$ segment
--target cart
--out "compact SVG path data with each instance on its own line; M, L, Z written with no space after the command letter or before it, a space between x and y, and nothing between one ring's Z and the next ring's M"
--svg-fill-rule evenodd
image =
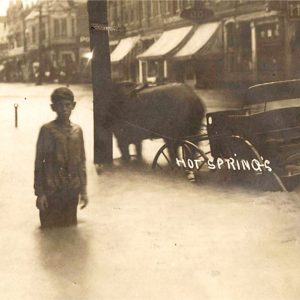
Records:
M226 168L233 174L240 177L247 176L253 176L260 181L273 180L282 191L293 190L300 183L300 79L290 80L266 83L253 86L249 88L242 107L236 110L214 112L206 114L206 126L197 137L187 137L176 142L176 161L171 161L166 144L159 149L154 158L152 165L152 169L170 170L174 171L183 170L190 176L204 169L216 170Z

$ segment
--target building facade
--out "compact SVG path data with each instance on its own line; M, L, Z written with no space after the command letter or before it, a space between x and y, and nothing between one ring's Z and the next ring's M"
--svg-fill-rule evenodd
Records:
M112 29L111 36L111 40L119 43L112 53L111 61L112 63L112 75L113 79L120 80L144 81L164 78L164 63L161 58L156 59L147 59L140 62L137 57L145 51L158 40L165 31L183 27L192 26L192 21L184 19L180 17L182 10L192 7L197 1L193 0L179 0L169 1L163 0L137 1L109 0L109 23Z
M7 56L8 52L7 32L6 18L7 17L0 17L0 81L4 81L6 80L5 67L5 60Z
M5 56L6 81L35 81L37 76L41 76L43 81L74 81L78 75L78 62L79 58L77 38L77 29L76 4L74 1L40 0L30 7L24 7L21 0L15 2L11 2L7 11L6 22L6 36L8 44L8 50Z
M191 1L177 0L171 1L163 0L141 1L109 0L109 16L110 26L116 29L110 34L111 39L119 43L112 55L113 78L118 80L147 81L184 81L197 87L204 87L212 84L217 85L227 84L248 85L261 82L289 79L299 77L300 33L300 1L268 1L238 0L232 1L220 0L203 1L199 0Z

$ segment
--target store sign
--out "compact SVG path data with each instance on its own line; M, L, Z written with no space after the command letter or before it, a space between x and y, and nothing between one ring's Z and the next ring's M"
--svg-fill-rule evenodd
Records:
M191 20L197 22L202 22L210 18L214 15L213 11L203 7L198 8L196 7L191 7L193 8L184 9L181 14L181 16L182 18Z

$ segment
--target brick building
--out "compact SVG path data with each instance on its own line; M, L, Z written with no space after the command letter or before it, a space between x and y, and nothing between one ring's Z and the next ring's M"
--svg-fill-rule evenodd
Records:
M5 60L7 56L8 51L7 32L6 17L1 17L0 15L0 80L3 81L6 79L5 68L6 61Z
M168 1L164 0L139 1L109 0L109 17L110 25L118 30L111 33L111 39L119 43L112 53L112 61L113 77L119 80L148 81L162 81L171 80L184 81L190 84L202 87L212 84L232 83L249 85L254 83L299 77L300 33L300 1L257 1L241 0L229 1L210 0L206 1L196 0L187 1L183 0Z
M64 81L73 80L77 76L78 63L78 52L77 33L76 4L74 1L40 0L30 7L23 7L22 0L17 0L14 2L10 2L7 12L6 20L8 49L6 56L5 70L8 75L6 81L31 81L35 80L35 76L40 70L44 81L60 80Z

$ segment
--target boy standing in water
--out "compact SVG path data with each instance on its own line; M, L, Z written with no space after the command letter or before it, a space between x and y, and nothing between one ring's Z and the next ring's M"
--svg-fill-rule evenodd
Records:
M40 214L41 227L66 226L77 224L77 207L80 195L81 208L84 208L88 202L86 187L87 180L86 179L85 154L83 136L82 130L78 125L71 123L69 118L76 104L72 91L68 88L62 87L54 90L51 96L51 109L57 113L57 118L53 121L42 126L38 137L35 162L34 183L35 195L37 196L36 205L39 210Z

